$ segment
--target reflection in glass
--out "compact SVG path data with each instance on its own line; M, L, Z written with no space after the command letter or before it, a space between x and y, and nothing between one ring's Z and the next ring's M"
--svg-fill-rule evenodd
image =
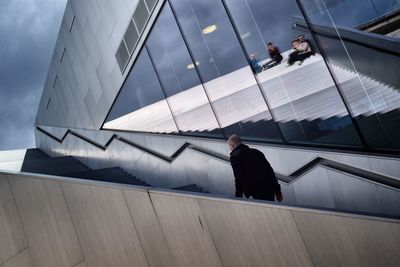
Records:
M175 12L185 38L195 59L199 63L197 67L218 120L226 135L233 133L241 134L246 137L275 141L279 140L279 133L275 123L271 119L268 109L256 81L248 64L248 60L245 56L224 8L221 2L213 0L195 1L170 0L171 4Z
M400 60L398 54L399 41L393 38L376 34L366 33L360 30L343 27L342 18L334 15L335 7L323 0L301 0L309 17L310 21L318 39L327 56L330 66L338 81L352 115L356 120L367 144L371 147L389 149L400 149L400 141L398 137L400 130L400 77L398 73L400 66ZM318 10L320 19L316 19L313 15L314 10ZM366 11L366 7L358 6L358 12ZM381 19L378 11L373 18L377 20Z
M317 52L315 44L307 30L297 31L293 29L294 19L301 18L297 3L287 0L283 1L233 0L225 0L233 17L233 21L240 33L246 50L250 53L257 53L261 60L262 70L256 72L263 91L273 111L274 118L278 123L286 140L290 142L336 144L355 146L359 145L359 140L339 94L322 58ZM280 10L274 13L273 10Z
M179 30L168 3L165 4L147 40L146 45L163 89L166 94L169 105L174 116L179 129L184 132L210 133L219 128L218 124L214 115L194 66ZM196 61L196 65L200 64Z
M142 49L125 83L108 116L103 128L110 129L130 130L135 131L160 132L168 133L177 132L177 129L166 101L146 50Z
M330 23L331 18L336 22L338 26L347 27L355 27L400 8L400 2L396 0L362 0L364 1L356 0L309 0L305 1L302 1L302 4L307 11L307 14L310 20L314 23L323 24ZM330 16L326 16L325 8L329 9Z
M247 65L247 61L240 47L225 11L220 1L210 0L194 1L170 0L171 4L177 15L177 19L181 27L195 59L199 62L198 68L203 82L206 82L223 75L230 73L235 70Z

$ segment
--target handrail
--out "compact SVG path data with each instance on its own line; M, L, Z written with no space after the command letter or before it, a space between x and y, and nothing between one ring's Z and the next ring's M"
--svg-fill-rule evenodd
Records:
M332 160L317 156L288 175L281 174L276 172L276 175L279 180L287 184L292 183L299 179L308 172L319 166L323 166L338 171L347 173L361 178L367 180L385 185L396 189L400 189L400 181L391 177L369 171ZM105 145L102 145L69 129L66 132L61 139L46 131L40 127L36 126L37 130L42 133L60 143L62 143L68 135L72 135L104 151L106 151L108 147L114 140L118 140L153 156L168 163L172 163L176 159L187 149L191 149L228 164L230 163L229 158L227 156L211 150L186 142L182 145L170 156L165 155L154 150L141 145L114 134L110 138Z

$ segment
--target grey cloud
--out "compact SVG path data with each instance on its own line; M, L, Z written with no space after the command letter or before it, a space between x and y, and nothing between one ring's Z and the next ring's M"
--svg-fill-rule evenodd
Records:
M1 61L0 68L0 150L34 147L34 121L52 53L65 6L66 0L8 0L0 2L0 57Z

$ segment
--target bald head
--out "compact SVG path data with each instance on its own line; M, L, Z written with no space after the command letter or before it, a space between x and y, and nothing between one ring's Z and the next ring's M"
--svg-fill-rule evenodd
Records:
M236 135L231 135L228 140L228 145L231 151L233 151L238 145L242 144L242 140L241 140L240 136L235 134Z

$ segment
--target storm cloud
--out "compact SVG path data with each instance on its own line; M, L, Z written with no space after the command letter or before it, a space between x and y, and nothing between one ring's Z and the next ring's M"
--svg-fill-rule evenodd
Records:
M67 0L1 0L0 5L0 150L5 150L35 147L34 134L34 122L50 61Z

